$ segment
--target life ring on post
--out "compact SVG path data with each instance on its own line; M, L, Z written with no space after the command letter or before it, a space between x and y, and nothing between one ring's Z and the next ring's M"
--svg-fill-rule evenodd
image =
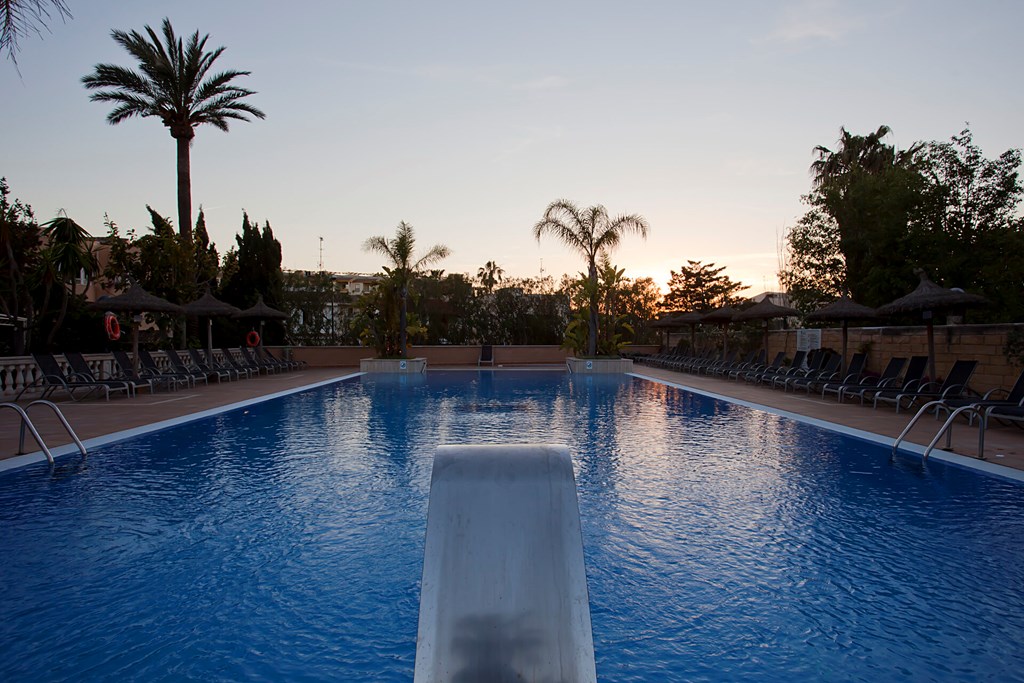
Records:
M246 337L246 343L248 347L255 347L259 345L260 341L260 337L257 332L253 330L248 333Z
M120 339L121 333L121 328L117 316L111 312L107 312L104 317L105 330L109 340L116 341Z

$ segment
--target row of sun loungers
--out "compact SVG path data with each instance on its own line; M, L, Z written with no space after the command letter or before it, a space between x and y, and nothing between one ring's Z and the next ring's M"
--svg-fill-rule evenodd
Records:
M133 396L141 389L147 389L151 392L196 387L198 383L208 384L210 380L231 381L299 369L304 363L280 359L261 346L253 349L242 347L235 349L220 349L220 357L193 348L182 351L165 351L160 359L145 349L139 349L137 366L126 351L113 351L111 366L102 377L98 376L83 355L77 352L65 352L66 369L53 354L34 353L33 357L40 372L35 381L26 385L14 399L18 400L26 391L41 391L39 398L48 398L60 392L75 401L96 397L110 399L111 394Z
M768 365L763 353L737 360L735 353L723 358L708 353L695 356L664 354L634 359L638 362L675 371L719 377L794 392L818 393L824 399L834 396L839 403L856 400L875 409L889 404L898 412L919 409L911 424L925 414L945 414L950 417L935 438L947 432L953 420L960 416L979 423L979 458L984 455L984 432L992 419L1020 424L1024 422L1024 371L1004 398L997 390L980 395L970 389L970 381L978 365L977 360L957 360L941 382L925 378L928 356L893 357L880 374L867 373L865 353L854 354L844 372L841 356L827 351L811 352L797 351L787 364L785 352L779 352Z

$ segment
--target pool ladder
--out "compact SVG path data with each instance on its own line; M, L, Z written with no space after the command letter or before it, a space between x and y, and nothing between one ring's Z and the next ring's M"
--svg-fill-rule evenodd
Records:
M27 428L31 433L50 464L54 464L54 458L50 450L45 443L27 413L28 409L38 404L50 407L76 445L83 456L87 454L86 448L56 404L47 400L39 399L31 402L24 408L14 403L6 402L0 404L0 408L10 408L17 412L21 419L19 438L18 456L24 454L25 433Z
M952 432L953 425L957 417L964 413L968 413L969 420L972 424L975 416L980 415L975 404L967 404L952 410L945 408L948 413L948 417L936 433L926 448L922 456L925 461L936 447L942 436L946 436L945 450L949 450L951 446ZM918 412L910 421L894 442L892 448L892 455L895 456L901 443L909 434L918 421L927 413L934 411L938 420L938 412L944 404L944 400L935 400L924 404ZM983 459L983 451L980 447L978 457Z

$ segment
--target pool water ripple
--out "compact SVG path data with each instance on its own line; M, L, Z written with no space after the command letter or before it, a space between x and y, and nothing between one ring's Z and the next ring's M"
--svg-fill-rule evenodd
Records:
M4 680L411 680L426 508L433 451L439 443L562 442L574 452L599 676L608 681L1024 680L1024 506L1019 485L931 463L889 458L885 449L752 410L635 378L569 377L554 373L432 373L420 378L363 378L276 400L97 450L86 460L63 461L52 473L38 466L0 477L0 556L5 590L0 609L0 677Z

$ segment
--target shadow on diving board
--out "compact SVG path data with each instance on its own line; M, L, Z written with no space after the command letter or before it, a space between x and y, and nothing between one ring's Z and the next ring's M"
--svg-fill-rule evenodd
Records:
M577 496L569 450L561 445L505 445L501 446L440 446L435 455L429 498L414 683L477 681L568 681L586 683L597 681Z

